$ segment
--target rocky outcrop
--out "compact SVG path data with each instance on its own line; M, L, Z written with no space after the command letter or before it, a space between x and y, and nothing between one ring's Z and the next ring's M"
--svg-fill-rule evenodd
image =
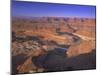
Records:
M93 49L95 49L95 41L81 41L80 44L77 44L71 45L66 53L67 53L68 57L72 57L77 56L81 54L89 53L92 52Z
M42 68L40 68L34 65L34 63L32 61L32 57L30 57L21 65L20 65L17 67L18 73L30 73L43 72L45 70Z

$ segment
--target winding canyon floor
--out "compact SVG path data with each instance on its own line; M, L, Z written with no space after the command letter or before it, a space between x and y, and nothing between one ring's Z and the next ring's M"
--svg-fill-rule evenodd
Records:
M21 19L14 18L14 20L12 22L12 51L11 49L12 55L12 74L16 74L35 73L48 72L63 71L67 71L82 70L95 69L96 67L96 44L95 23L95 19L90 19L84 18L81 22L81 18L76 19L72 18L50 18L50 16L48 20L48 18L25 19L19 18Z

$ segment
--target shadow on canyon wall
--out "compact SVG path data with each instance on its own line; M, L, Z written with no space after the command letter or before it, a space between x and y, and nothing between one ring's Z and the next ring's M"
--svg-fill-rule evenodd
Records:
M82 70L95 69L96 67L96 53L94 49L91 53L90 53L78 55L79 56L67 58L67 55L65 53L58 50L53 50L55 51L51 51L47 53L49 54L45 55L34 57L32 59L33 62L36 66L44 68L48 71L45 72L49 72L62 71L69 71L78 70Z
M18 71L17 72L17 67L22 64L26 61L28 57L27 58L25 54L19 54L21 55L13 56L12 59L12 65L14 66L11 66L12 68L11 67L12 71L12 75L15 75Z

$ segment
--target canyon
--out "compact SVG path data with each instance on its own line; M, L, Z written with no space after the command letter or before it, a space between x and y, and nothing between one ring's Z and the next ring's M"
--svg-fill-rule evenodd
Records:
M28 73L46 72L63 71L81 70L88 69L95 69L96 67L96 20L91 18L80 18L74 17L76 18L64 17L35 17L31 18L19 17L13 17L12 24L12 51L11 49L12 57L12 72L13 74L18 73L23 73L21 74Z

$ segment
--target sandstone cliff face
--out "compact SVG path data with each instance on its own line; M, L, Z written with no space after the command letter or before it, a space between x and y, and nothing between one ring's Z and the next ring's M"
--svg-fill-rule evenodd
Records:
M32 70L36 71L37 67L32 63L31 58L28 58L25 62L17 67L18 72L21 73L27 73Z
M77 56L81 54L89 53L92 52L93 49L95 49L95 41L81 41L81 43L80 44L76 44L71 46L70 47L66 53L67 53L68 57L72 57Z
M45 70L42 68L40 68L34 65L34 63L32 61L32 57L29 57L25 62L17 67L18 72L21 73L30 73L43 72Z

